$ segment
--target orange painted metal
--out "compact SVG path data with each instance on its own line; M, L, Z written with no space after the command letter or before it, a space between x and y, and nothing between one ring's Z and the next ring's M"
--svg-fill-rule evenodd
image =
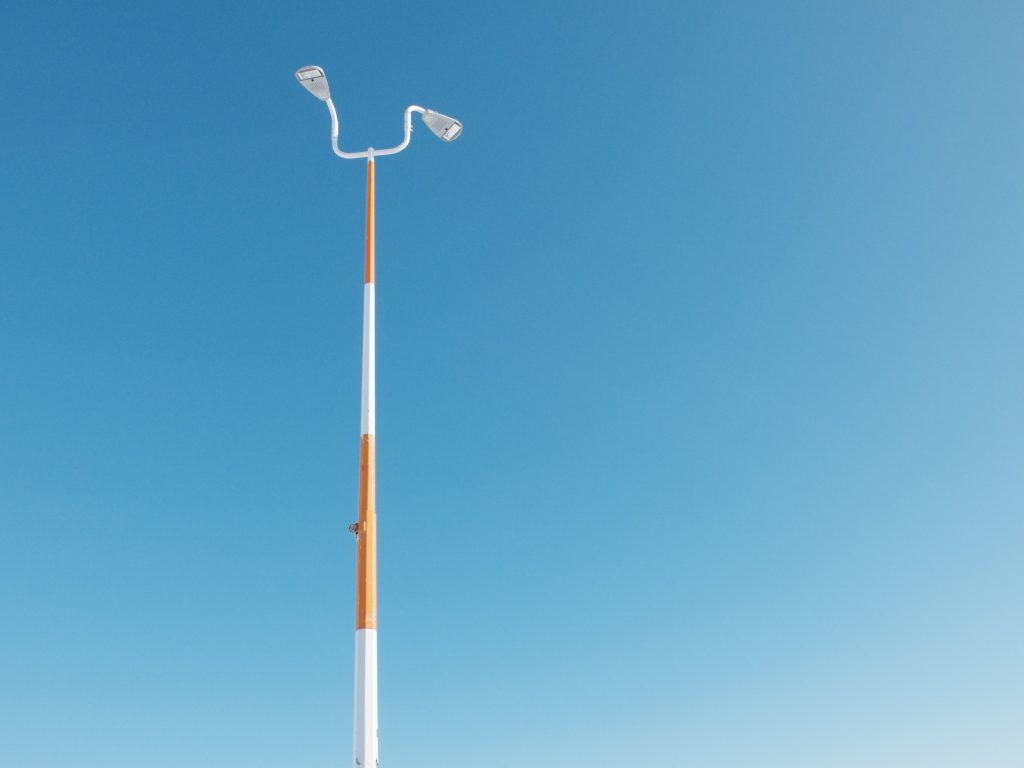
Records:
M367 165L367 200L366 223L365 270L365 283L375 283L375 211L374 207L375 191L375 162L371 159Z
M361 441L360 464L359 519L357 542L357 578L356 629L377 629L377 527L375 503L375 440L373 435L363 435Z

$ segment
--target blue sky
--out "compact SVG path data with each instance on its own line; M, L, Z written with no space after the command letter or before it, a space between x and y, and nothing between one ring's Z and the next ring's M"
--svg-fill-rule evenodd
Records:
M447 147L419 129L408 152L378 163L378 432L380 539L381 760L384 768L445 766L1019 766L1023 761L1024 362L1022 11L1010 3L829 4L533 3L13 3L0 23L3 99L0 126L0 763L17 767L340 766L350 761L354 548L346 527L357 515L363 165L330 155L327 112L293 81L294 69L314 62L328 69L348 148L397 143L404 105L415 102L462 118L465 136Z

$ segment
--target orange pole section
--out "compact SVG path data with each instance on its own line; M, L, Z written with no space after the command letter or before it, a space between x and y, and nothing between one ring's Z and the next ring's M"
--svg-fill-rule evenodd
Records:
M360 463L359 526L359 534L357 538L357 576L358 586L356 606L356 629L377 629L377 565L375 491L375 441L373 435L363 435L361 440Z
M365 269L365 283L375 283L375 211L374 207L375 189L375 164L372 159L368 162L367 179L367 201L366 224Z

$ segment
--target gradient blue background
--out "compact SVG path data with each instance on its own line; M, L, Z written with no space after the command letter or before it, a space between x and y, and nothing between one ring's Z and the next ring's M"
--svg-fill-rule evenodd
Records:
M447 147L419 129L408 152L378 163L381 752L384 768L510 766L1019 766L1024 763L1024 571L1024 308L1024 63L1021 6L1010 3L818 4L179 2L14 2L0 15L0 257L0 763L11 768L341 766L350 764L354 545L345 527L356 517L364 165L330 155L327 111L293 81L294 69L314 62L328 69L349 149L398 142L404 105L417 102L461 117L465 137Z

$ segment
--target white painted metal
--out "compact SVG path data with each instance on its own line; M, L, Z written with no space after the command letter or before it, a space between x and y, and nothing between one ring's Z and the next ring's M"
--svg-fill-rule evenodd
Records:
M377 703L377 631L373 629L361 629L356 632L354 721L353 768L378 768L379 761Z
M364 288L363 344L362 353L362 388L361 411L361 435L375 435L375 287L373 283L365 283Z
M331 116L332 124L331 134L332 138L332 147L335 154L345 159L369 158L371 150L351 153L341 150L338 145L339 133L339 121L336 110L331 99L327 97L326 102ZM412 127L412 120L411 116L413 112L426 113L425 109L416 105L411 105L405 110L404 119L404 139L400 144L390 148L372 150L374 155L387 155L396 154L406 148L410 142Z
M412 112L421 113L426 124L437 136L445 141L451 141L461 135L463 127L460 121L413 104L407 107L404 114L404 137L401 143L393 147L380 150L371 149L359 152L345 152L339 148L339 121L336 109L330 96L326 75L322 68L315 66L309 66L296 71L296 77L302 85L312 92L318 99L325 101L330 113L332 124L331 134L333 151L338 156L345 159L355 159L396 154L404 150L410 142L412 127Z

